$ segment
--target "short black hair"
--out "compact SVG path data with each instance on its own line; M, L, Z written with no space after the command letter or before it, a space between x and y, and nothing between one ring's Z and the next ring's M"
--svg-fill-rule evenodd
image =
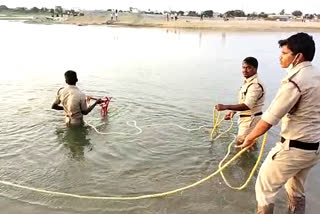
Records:
M77 81L78 81L76 72L71 70L69 70L65 72L65 75L64 73L66 83L70 85L75 85Z
M256 58L252 57L246 57L243 61L243 63L245 63L252 66L257 69L258 67L258 60Z
M301 32L293 35L286 39L277 41L280 47L281 47L286 45L295 55L299 53L302 53L306 61L312 61L314 57L315 53L315 43L312 36L311 36L306 33Z

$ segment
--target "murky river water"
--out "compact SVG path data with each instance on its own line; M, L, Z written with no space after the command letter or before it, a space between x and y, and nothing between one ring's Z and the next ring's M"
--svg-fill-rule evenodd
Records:
M0 79L1 85L0 104L0 180L47 190L90 196L134 196L168 191L194 183L215 171L236 131L236 123L231 134L224 135L214 142L210 141L210 128L189 131L181 128L195 129L201 126L212 126L212 109L215 103L236 103L236 93L242 82L241 60L250 55L259 59L259 74L267 89L267 106L272 99L285 72L279 66L277 41L290 35L290 33L216 32L136 28L84 27L60 25L30 25L17 22L1 21ZM0 184L0 203L1 213L131 213L143 214L152 213L198 213L255 213L254 179L244 191L235 191L226 187L219 175L191 189L162 198L148 199L136 201L113 201L80 199L39 193L11 186ZM84 118L103 133L118 132L110 135L101 135L88 126L82 129L70 130L65 127L62 113L50 109L58 89L64 85L64 72L69 69L76 70L79 80L78 86L89 96L113 96L107 119L101 119L98 107ZM241 158L224 172L234 185L240 185L249 173L258 155L258 150ZM312 172L307 184L308 198L308 213L316 214L320 206L316 199L320 197L320 170L317 166ZM269 134L267 152L279 137L279 128L275 127ZM285 199L279 195L277 213L285 213ZM313 34L319 50L320 34ZM230 124L222 123L221 131L226 130ZM127 125L135 122L141 130ZM314 64L320 66L320 61L317 54Z

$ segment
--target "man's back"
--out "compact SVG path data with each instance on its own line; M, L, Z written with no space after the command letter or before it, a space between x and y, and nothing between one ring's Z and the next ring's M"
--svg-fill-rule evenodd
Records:
M77 123L82 122L83 116L82 111L86 110L87 109L86 98L85 94L80 91L76 86L68 85L68 86L62 89L58 92L58 99L60 100L63 107L65 111L66 119L68 123Z
M79 125L83 124L83 115L86 115L93 110L93 109L97 104L101 104L101 99L97 99L92 105L88 107L85 94L80 91L76 86L78 80L76 72L69 69L65 74L65 79L68 86L66 88L62 88L58 91L55 102L52 105L52 109L59 110L64 110L66 118L66 125Z

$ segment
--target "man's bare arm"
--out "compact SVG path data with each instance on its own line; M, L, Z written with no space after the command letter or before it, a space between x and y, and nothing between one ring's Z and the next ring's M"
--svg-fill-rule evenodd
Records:
M63 107L55 103L53 103L51 108L57 110L64 110Z
M243 103L239 104L231 105L218 104L214 107L219 111L229 110L234 111L243 111L250 110L250 108L246 105Z
M252 146L256 143L255 139L261 136L267 132L267 131L273 126L262 119L260 119L258 123L253 130L249 133L245 139L244 143L238 146L235 147L238 147L243 148L247 147L251 147Z
M101 103L102 102L101 99L97 99L94 103L85 110L83 110L81 111L83 115L86 115L90 113L96 105Z

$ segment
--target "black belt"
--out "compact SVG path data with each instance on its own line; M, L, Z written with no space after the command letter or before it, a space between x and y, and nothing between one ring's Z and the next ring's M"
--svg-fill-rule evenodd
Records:
M308 143L295 140L290 140L289 145L289 147L292 147L305 150L318 150L319 146L319 142L317 143ZM282 137L281 138L281 143L283 143L286 139Z
M259 113L256 113L252 116L259 116L263 114L262 112L257 112ZM251 117L251 115L239 115L240 119L242 117Z

